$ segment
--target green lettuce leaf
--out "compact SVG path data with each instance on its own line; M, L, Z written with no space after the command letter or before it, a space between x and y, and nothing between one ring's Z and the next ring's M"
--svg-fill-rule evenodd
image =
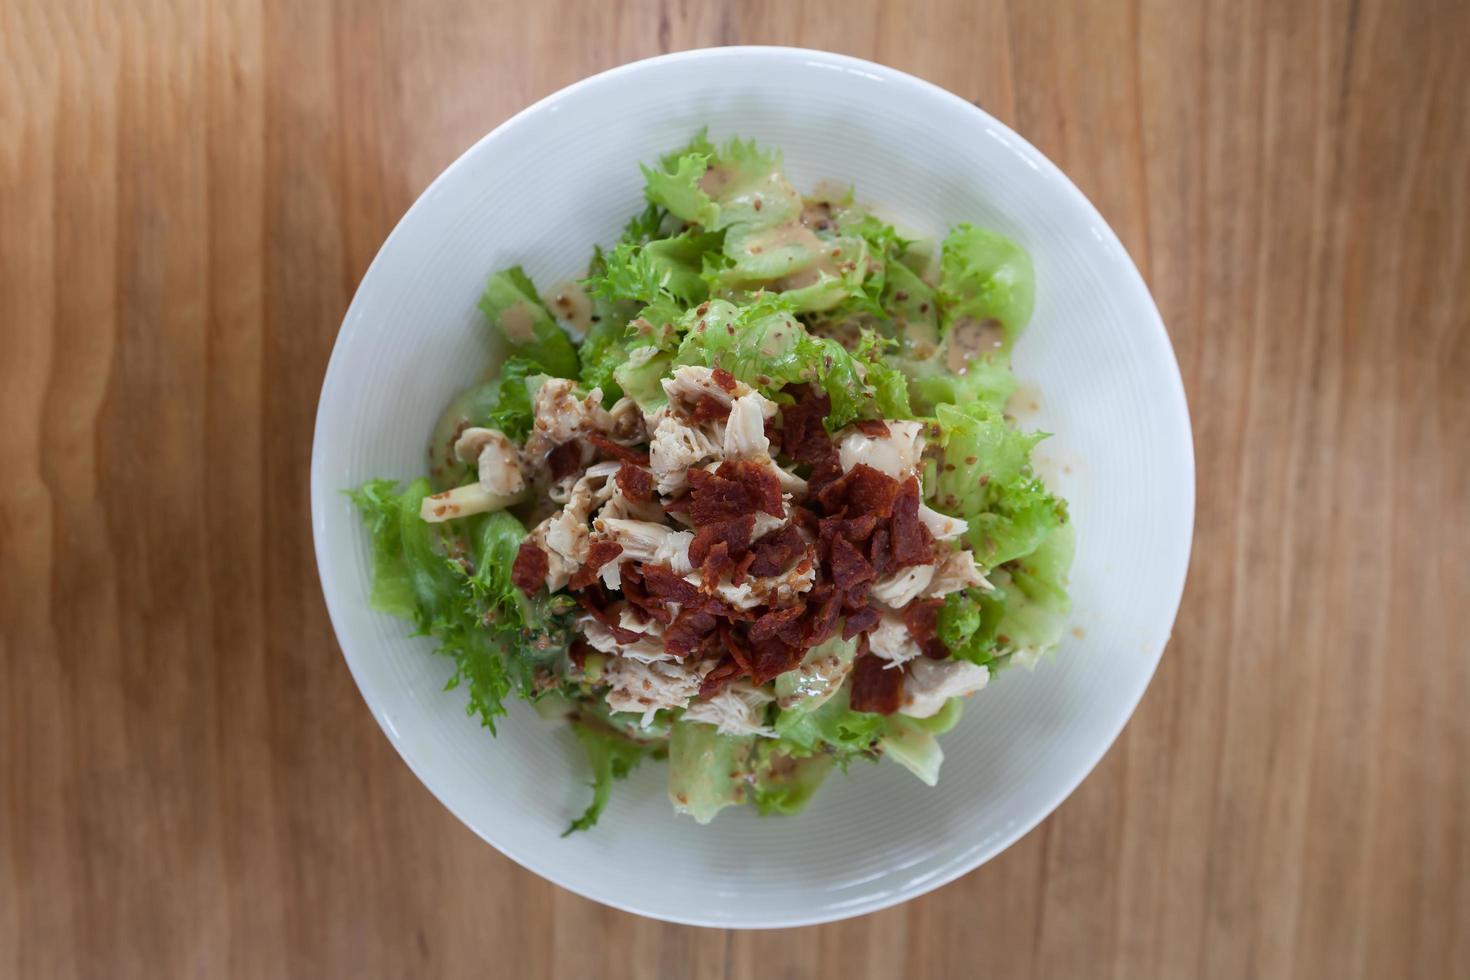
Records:
M1001 324L1005 340L1005 349L1009 350L1030 319L1034 306L1035 278L1030 256L1019 245L1003 234L960 223L944 240L941 253L940 272L941 329L947 333L962 317L978 323L993 319Z
M1007 660L1032 665L1061 641L1070 609L1070 600L1066 589L1067 577L1075 551L1074 527L1068 522L1052 530L1035 551L995 573L994 582L1006 592L1005 610L997 627L996 644Z
M537 370L556 377L577 378L579 365L576 352L568 336L563 332L541 300L531 279L517 266L491 275L478 305L491 323L504 337L510 354L534 365Z
M964 405L939 404L935 416L940 428L939 443L943 450L944 464L930 492L937 509L967 519L986 510L992 498L991 484L999 486L1013 480L1028 468L1031 449L1046 436L1045 432L1025 434L1011 426L999 411L984 402Z
M706 313L693 312L673 363L720 367L761 391L774 394L789 383L815 383L824 389L833 404L826 424L832 431L859 417L877 415L880 396L883 407L902 412L902 394L871 344L861 359L830 338L812 336L779 297L766 294L741 307L720 299L710 301ZM882 383L880 390L863 378L870 370Z
M565 837L574 832L589 830L596 824L609 800L613 781L624 778L645 758L651 754L651 746L634 742L605 729L580 722L573 722L572 726L575 736L585 751L593 776L593 799L583 814L571 823L561 836Z
M844 684L836 693L813 708L801 706L779 712L773 727L789 754L807 754L821 750L829 753L843 766L854 756L868 755L881 730L884 716L851 710L849 702L850 684Z
M1050 533L1067 521L1066 505L1050 493L1040 479L1021 473L1005 483L997 482L986 487L987 502L985 512L968 516L970 526L965 536L979 562L985 567L990 568L1030 554L1036 550Z
M730 736L719 733L713 725L680 721L673 726L669 747L668 794L676 812L692 816L698 823L707 824L722 808L746 802L746 784L744 775L751 761L755 736Z
M419 479L398 493L392 481L372 480L350 494L372 535L374 584L370 598L375 608L415 623L419 633L433 636L438 642L437 652L451 658L456 667L447 687L466 686L469 711L494 733L495 718L504 714L503 699L513 691L529 699L554 690L566 652L573 602L563 595L528 598L510 582L511 567L526 530L514 516L502 511L470 518L456 526L426 523L418 516L422 499L431 491L427 479Z
M720 213L719 207L701 187L701 180L708 168L711 152L692 148L684 152L665 157L658 168L642 167L645 183L645 195L652 204L662 207L681 220L711 228L717 227Z
M901 764L928 786L937 785L940 767L944 757L943 752L934 733L917 720L896 714L884 717L880 745L883 755Z
M804 809L817 789L835 765L835 757L824 754L794 756L787 753L781 743L763 739L756 747L754 773L751 797L762 815L795 815Z

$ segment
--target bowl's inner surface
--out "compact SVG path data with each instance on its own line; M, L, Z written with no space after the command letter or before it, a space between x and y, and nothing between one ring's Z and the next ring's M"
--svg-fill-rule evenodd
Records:
M1000 849L1046 814L1097 761L1140 696L1170 630L1189 549L1193 482L1188 427L1176 367L1149 297L1115 237L1065 180L1015 137L961 101L899 75L833 56L729 50L638 65L583 84L513 121L474 149L432 187L384 247L352 304L324 389L313 468L315 527L325 590L342 646L368 701L413 768L456 815L519 861L573 890L622 907L677 920L736 925L793 924L864 912L944 882ZM1056 433L1037 450L1038 468L1070 505L1078 533L1072 629L1054 660L1005 674L968 703L963 724L941 739L946 756L939 786L929 790L896 764L862 765L830 779L803 816L770 819L728 810L707 828L673 815L663 794L663 764L649 764L620 786L598 828L563 840L558 835L589 797L583 761L568 733L517 705L495 739L464 714L464 695L442 690L450 668L403 624L368 610L369 560L366 539L341 489L378 475L409 479L423 471L426 434L448 399L482 373L489 350L475 300L489 271L519 262L540 285L582 274L593 243L610 244L642 202L638 165L680 146L704 125L717 141L736 134L782 148L788 175L803 190L824 179L854 184L857 197L917 236L938 236L959 220L996 228L1021 242L1035 259L1037 311L1014 357L1022 388L1013 408L1022 425Z

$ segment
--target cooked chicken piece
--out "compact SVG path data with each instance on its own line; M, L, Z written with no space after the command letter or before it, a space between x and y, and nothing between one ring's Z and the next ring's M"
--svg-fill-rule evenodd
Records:
M657 523L665 520L667 516L657 500L642 501L628 498L614 479L608 482L611 493L595 516L601 518L627 519Z
M677 574L684 574L693 570L687 553L694 536L692 532L676 530L664 525L644 521L599 517L596 523L597 530L608 539L622 545L623 551L618 560L665 563Z
M525 485L518 454L519 448L499 430L471 426L463 432L455 442L454 453L461 462L476 465L481 486L493 493L507 495L519 493Z
M546 539L550 522L555 518L547 518L528 533L527 540L541 549L548 559L548 569L545 580L545 586L549 592L555 592L566 586L571 575L579 568L581 563L571 559L549 545Z
M745 459L761 462L770 462L769 443L764 427L766 418L773 414L776 406L758 393L752 392L733 400L725 428L723 442L723 451L725 458Z
M567 379L552 378L545 381L537 391L533 403L533 428L527 440L525 450L529 459L541 461L551 449L576 437L591 432L611 433L614 420L602 406L603 394L600 388L595 388L584 398L576 398L574 382Z
M941 661L921 657L910 665L904 686L905 696L904 703L899 709L900 714L918 718L931 717L940 711L948 699L972 694L984 688L989 680L989 669L967 661L949 660Z
M918 514L920 521L924 523L936 540L950 540L958 537L967 531L969 525L966 521L940 513L921 503Z
M595 649L606 654L622 656L644 663L648 663L676 659L665 651L662 638L662 627L655 623L624 627L643 632L643 636L630 644L620 644L606 625L590 617L583 617L578 624L588 643ZM649 626L657 628L656 632Z
M568 577L587 560L591 536L590 524L592 512L611 497L617 487L611 478L621 464L614 462L605 462L593 465L573 484L565 504L561 509L537 525L530 533L529 538L547 553L550 563L546 584L549 591L556 591L566 585Z
M921 650L913 640L906 626L898 614L891 611L885 611L877 626L867 634L870 649L872 653L888 661L887 667L897 667L920 656Z
M810 555L803 555L794 562L791 568L782 574L763 578L747 577L738 587L724 579L715 586L714 594L737 609L750 609L763 604L786 605L797 596L810 590L814 585L816 574L815 562ZM683 576L686 581L696 585L703 585L702 575L698 570Z
M906 605L925 591L936 574L936 565L921 565L907 568L893 574L873 584L870 589L871 596L890 608L897 609Z
M687 470L719 456L721 444L699 428L689 425L672 414L664 413L660 416L656 415L657 421L650 443L650 467L655 477L659 493L667 495L683 489L687 484Z
M631 398L623 397L609 411L611 426L609 436L613 441L623 445L634 445L647 441L647 432L645 428L643 413Z
M420 516L425 522L438 523L461 517L503 509L523 499L525 495L523 491L512 494L499 494L486 489L481 483L477 482L425 497L422 502Z
M936 598L971 587L977 587L987 590L994 588L975 564L973 553L966 548L949 553L935 569L932 579L921 594L926 597Z
M771 531L784 527L789 521L789 517L778 518L759 510L755 515L755 521L750 540L755 541ZM791 499L790 494L784 494L783 499L783 507L789 515Z
M663 379L661 383L671 406L680 411L691 411L702 396L709 396L724 406L728 406L735 400L752 393L753 389L743 382L735 379L733 390L727 390L714 379L714 371L710 368L699 366L688 365L675 368L671 377ZM769 407L767 418L775 413L776 405L761 397Z
M645 727L651 723L657 710L684 708L698 692L702 679L714 666L714 660L695 665L677 661L662 661L646 663L624 657L613 657L604 669L603 677L611 686L605 701L613 711L628 711L642 714L641 724Z
M923 433L924 426L922 422L887 420L888 436L869 436L856 429L845 430L839 437L839 462L844 471L850 470L860 462L902 480L916 473L924 446Z
M770 693L745 681L735 681L709 700L693 702L683 715L682 720L714 724L720 733L733 736L756 735L775 738L775 730L762 724L763 708L774 699Z
M776 465L775 469L783 491L786 496L786 503L789 504L791 495L805 496L807 489L807 481L782 467Z

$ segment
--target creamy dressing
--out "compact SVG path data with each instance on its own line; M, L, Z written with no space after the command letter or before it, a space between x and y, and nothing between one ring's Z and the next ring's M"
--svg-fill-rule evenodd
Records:
M713 199L720 197L729 187L733 181L733 175L728 168L721 166L710 166L701 177L698 183L700 190Z
M580 339L590 330L592 323L592 303L579 283L573 280L564 280L553 285L547 292L551 308L557 317L571 327L576 339Z
M502 311L497 323L507 339L517 344L527 344L534 343L536 339L534 329L534 314L530 306L524 301L518 301Z
M1002 324L994 318L977 321L969 317L962 317L949 328L946 367L954 374L965 374L970 361L1003 349L1005 336Z

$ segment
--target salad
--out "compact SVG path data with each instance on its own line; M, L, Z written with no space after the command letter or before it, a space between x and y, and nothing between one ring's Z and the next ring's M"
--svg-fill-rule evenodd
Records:
M505 356L487 380L454 399L430 440L427 475L405 486L376 479L351 492L372 533L374 606L413 622L456 667L448 686L467 690L469 711L493 732L508 696L525 699L571 726L590 763L593 800L566 832L594 826L616 780L649 759L668 759L668 793L675 809L703 822L734 803L786 815L801 810L832 769L888 756L933 786L943 757L936 737L957 723L964 701L1010 664L1032 665L1059 642L1069 605L1065 584L1074 544L1066 507L1030 468L1030 451L1045 434L1020 432L1004 408L1015 387L1009 352L1032 312L1035 280L1027 252L1000 233L958 223L937 247L910 239L854 202L851 191L800 193L782 173L780 155L739 139L718 147L703 136L644 171L647 203L609 250L595 249L585 279L541 292L519 267L492 274L479 305Z

